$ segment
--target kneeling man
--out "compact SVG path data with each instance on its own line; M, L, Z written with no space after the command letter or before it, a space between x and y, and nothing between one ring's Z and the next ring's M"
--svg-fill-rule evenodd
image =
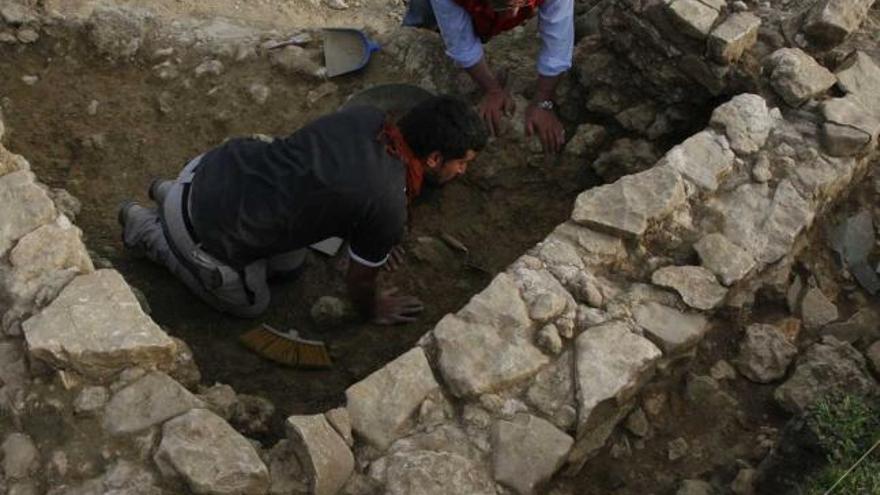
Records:
M119 210L125 248L142 252L153 261L166 267L191 290L215 309L242 317L256 317L266 309L270 299L267 278L295 274L305 260L307 246L333 236L348 239L350 261L346 279L351 301L365 316L382 325L412 321L423 305L417 298L377 289L377 274L405 233L408 204L418 195L425 180L441 184L461 176L487 142L487 133L479 117L467 104L455 98L440 96L422 102L393 124L382 110L366 106L350 108L318 119L289 136L269 143L254 139L234 139L191 160L175 181L153 181L149 194L159 208L148 208L128 201Z

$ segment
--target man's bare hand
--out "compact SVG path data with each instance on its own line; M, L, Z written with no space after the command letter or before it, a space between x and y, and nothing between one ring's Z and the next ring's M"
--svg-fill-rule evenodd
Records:
M390 254L388 259L383 268L386 271L392 272L398 269L404 263L406 254L405 250L402 246L398 245L393 247Z
M542 147L545 153L558 153L564 144L564 129L561 123L555 114L551 111L540 108L532 102L527 108L525 114L525 125L527 136L531 136L537 134L542 143Z
M499 88L488 91L483 97L479 105L479 113L491 135L495 136L499 135L502 129L502 120L505 115L512 115L515 110L516 105L509 91L504 88Z
M417 320L417 315L424 310L424 304L414 296L399 295L397 288L389 288L381 291L377 296L376 305L374 315L374 323L385 325L393 325L413 322Z

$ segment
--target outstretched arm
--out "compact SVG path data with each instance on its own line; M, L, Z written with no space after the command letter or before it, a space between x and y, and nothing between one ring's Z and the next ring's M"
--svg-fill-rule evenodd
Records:
M562 74L571 68L574 42L574 0L547 0L539 9L539 28L542 44L537 63L538 79L534 97L526 112L526 129L529 134L537 134L541 140L545 151L557 152L564 143L564 133L561 123L552 110L540 108L540 102L553 101L555 97L555 91Z

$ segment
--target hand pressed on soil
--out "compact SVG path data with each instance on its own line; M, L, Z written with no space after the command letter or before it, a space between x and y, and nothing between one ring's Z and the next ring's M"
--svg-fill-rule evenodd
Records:
M505 88L491 89L484 95L479 105L479 113L492 136L498 136L502 129L502 121L504 116L512 115L515 110L516 105L509 91Z
M424 310L424 305L419 299L413 296L399 295L397 288L388 288L381 291L377 296L374 319L374 323L385 325L393 325L413 322L417 320L417 315Z
M542 147L545 153L558 153L564 143L564 128L556 115L552 111L539 108L536 104L532 103L527 107L525 114L525 125L527 137L537 134L542 143Z

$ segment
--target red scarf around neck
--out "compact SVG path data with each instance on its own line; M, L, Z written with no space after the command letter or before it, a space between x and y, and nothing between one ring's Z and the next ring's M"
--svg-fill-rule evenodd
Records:
M424 178L424 173L426 164L416 156L404 138L399 128L391 122L386 122L383 127L379 136L380 141L384 142L388 154L401 160L405 166L406 172L406 192L407 202L410 203L420 194Z

